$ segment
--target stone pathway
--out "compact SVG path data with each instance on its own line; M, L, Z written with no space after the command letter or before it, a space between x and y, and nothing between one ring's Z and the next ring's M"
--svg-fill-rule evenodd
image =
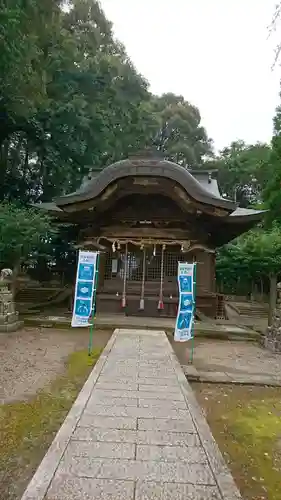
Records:
M241 497L218 449L205 419L164 332L141 330L115 330L104 351L24 494L21 500L72 500L77 499L122 500L237 500Z

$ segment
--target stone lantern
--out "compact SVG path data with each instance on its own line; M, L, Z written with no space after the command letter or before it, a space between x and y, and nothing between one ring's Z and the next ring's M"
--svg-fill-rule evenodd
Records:
M0 332L13 332L17 330L22 326L22 322L20 322L18 317L18 313L15 309L15 303L13 299L13 295L9 288L9 285L13 274L11 269L3 269L0 274Z

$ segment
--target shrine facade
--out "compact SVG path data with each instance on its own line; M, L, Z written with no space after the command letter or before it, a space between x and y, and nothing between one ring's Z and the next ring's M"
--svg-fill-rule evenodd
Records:
M149 152L120 161L87 178L76 192L61 197L50 203L36 205L40 209L48 211L57 223L71 223L79 229L77 248L100 251L99 277L97 292L97 311L104 313L123 313L129 315L158 316L176 316L178 298L177 279L178 261L197 262L196 296L197 316L223 317L224 311L223 298L216 290L215 265L215 253L216 249L254 226L262 217L262 211L240 209L233 200L224 199L220 194L215 171L189 170Z

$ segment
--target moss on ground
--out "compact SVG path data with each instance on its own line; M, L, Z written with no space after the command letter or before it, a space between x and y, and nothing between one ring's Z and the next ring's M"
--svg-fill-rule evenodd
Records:
M207 418L215 438L231 470L245 500L281 500L281 389L276 389L263 387L227 386L219 386L204 384L194 384L198 399L205 410Z
M78 351L73 353L68 357L64 373L46 388L38 393L33 399L0 406L0 500L15 500L20 498L25 487L47 450L78 394L82 386L99 356L102 349L93 350L93 355L89 357L87 351Z

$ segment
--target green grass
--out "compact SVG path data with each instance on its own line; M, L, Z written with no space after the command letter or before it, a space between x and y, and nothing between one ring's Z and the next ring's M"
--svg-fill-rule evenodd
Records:
M251 388L243 386L230 386L220 387L203 384L199 385L195 384L198 398L206 410L209 423L215 438L228 463L231 470L245 500L281 500L281 390L277 389L261 387L257 388Z
M51 383L49 387L37 393L35 397L24 402L18 402L0 406L0 500L14 500L20 498L24 488L46 452L54 437L76 398L82 386L99 356L101 351L96 349L90 357L86 351L78 351L71 354L67 360L64 373Z
M281 401L269 398L263 401L254 400L238 411L232 411L229 415L229 429L232 435L237 452L243 459L243 454L249 460L248 465L251 471L251 481L257 483L266 494L265 498L269 500L276 500L281 499L281 461L280 450L278 448L278 441L281 435Z

